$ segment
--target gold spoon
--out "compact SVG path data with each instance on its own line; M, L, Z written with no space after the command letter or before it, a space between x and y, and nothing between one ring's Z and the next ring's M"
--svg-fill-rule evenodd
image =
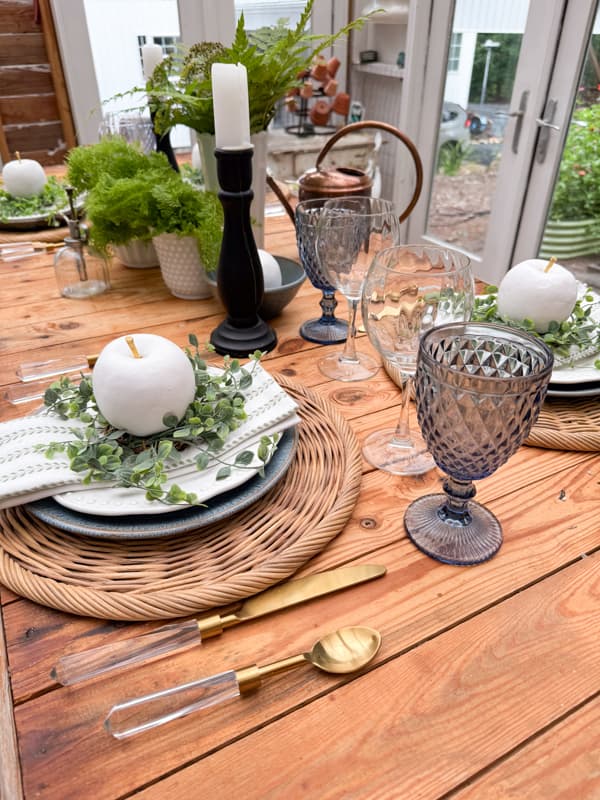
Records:
M367 665L378 652L381 642L381 636L378 631L367 627L357 626L342 628L326 635L314 644L310 651L280 660L263 666L253 665L237 670L229 670L200 680L177 686L155 693L125 701L112 707L104 723L109 733L117 739L127 738L165 723L256 689L261 685L263 678L286 671L307 662L325 672L340 674L350 673Z

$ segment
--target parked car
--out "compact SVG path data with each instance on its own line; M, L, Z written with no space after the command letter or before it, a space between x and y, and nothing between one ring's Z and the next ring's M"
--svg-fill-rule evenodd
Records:
M470 136L468 124L468 118L466 110L458 104L451 102L444 102L443 104L438 143L438 149L462 143L466 145L469 141Z

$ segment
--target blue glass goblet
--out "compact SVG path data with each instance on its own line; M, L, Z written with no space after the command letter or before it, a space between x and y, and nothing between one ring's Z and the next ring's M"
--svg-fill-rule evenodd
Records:
M498 325L465 322L443 325L427 332L420 340L415 385L417 416L425 442L438 467L448 474L443 486L446 494L427 495L412 502L405 512L404 523L409 537L418 548L435 559L449 564L468 565L484 562L496 553L502 542L502 529L497 519L487 508L473 501L476 491L472 482L489 476L512 456L527 437L538 416L545 396L553 365L553 354L541 340L517 330Z
M300 328L300 334L305 340L321 344L339 344L346 340L348 332L348 323L336 317L334 312L337 305L334 288L328 281L320 267L315 248L318 221L324 201L323 199L313 199L298 203L295 210L295 216L296 236L300 261L312 285L323 293L320 302L322 316L305 321Z

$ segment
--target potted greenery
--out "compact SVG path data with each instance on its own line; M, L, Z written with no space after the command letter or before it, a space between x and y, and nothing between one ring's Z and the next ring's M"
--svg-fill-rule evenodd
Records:
M368 17L359 17L332 35L311 35L308 31L314 0L308 0L296 27L291 30L282 24L261 29L261 36L253 38L244 29L243 13L238 22L233 43L228 48L217 42L205 42L194 44L188 49L170 55L157 65L145 88L157 133L163 134L178 123L195 130L201 152L207 188L217 191L216 170L212 167L214 160L214 126L211 77L211 65L216 62L246 65L248 79L250 129L254 146L253 187L255 198L251 213L259 225L257 244L262 247L262 232L261 221L264 214L264 188L266 180L266 130L276 112L278 102L284 99L289 92L301 84L301 77L319 54L352 29L362 27Z
M576 110L566 140L548 221L545 229L540 252L541 257L553 256L567 258L597 253L600 249L600 104Z
M192 298L208 297L211 293L204 274L216 270L222 238L222 208L216 194L194 186L179 173L174 171L163 154L153 153L146 155L135 146L115 137L87 147L75 148L68 156L68 178L78 191L87 191L86 208L90 224L90 243L102 255L107 256L110 249L132 240L142 241L152 245L165 282L176 296Z
M141 204L144 196L143 187L151 175L154 182L173 171L164 156L157 153L145 154L136 145L127 143L123 138L117 136L103 139L95 145L75 147L67 156L67 179L79 195L85 193L88 216L94 224L90 237L92 245L104 255L108 254L109 246L113 247L118 258L127 266L135 267L158 266L158 258L151 239L152 234L146 223L144 211L131 203L129 190L120 193L119 188L125 188L119 181L131 181L131 193L138 190ZM96 196L96 189L102 181L104 185L100 198ZM108 196L109 181L112 188L112 196ZM110 209L110 214L103 213L105 207Z

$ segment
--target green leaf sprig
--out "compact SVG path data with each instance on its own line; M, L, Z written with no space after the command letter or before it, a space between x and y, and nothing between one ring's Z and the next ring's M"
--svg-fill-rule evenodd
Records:
M41 192L35 196L16 198L0 187L0 221L4 222L15 218L39 216L46 216L49 225L58 226L61 222L55 218L59 211L68 208L68 199L63 184L54 176L50 176Z
M50 459L57 453L66 453L72 471L84 474L83 482L86 486L95 481L109 481L119 486L144 489L146 500L172 504L199 505L197 495L183 490L176 484L167 485L169 468L177 465L183 451L192 445L200 450L194 461L197 469L202 472L214 459L221 464L215 480L223 480L231 474L232 467L248 468L256 456L260 462L259 474L264 475L264 469L277 447L279 434L261 437L255 453L249 449L239 452L231 465L219 456L230 434L247 418L244 392L252 383L252 371L262 355L259 350L251 356L252 366L248 369L240 365L239 361L225 356L223 373L215 374L209 371L207 363L200 355L197 337L191 333L188 340L194 349L186 348L186 353L193 367L196 381L196 395L182 419L166 416L163 420L168 429L147 437L139 437L113 427L102 417L94 398L91 378L83 376L77 384L65 376L51 384L44 395L44 404L52 412L64 419L75 419L85 424L72 430L73 439L39 446Z
M519 329L536 336L546 343L558 358L565 360L574 359L573 349L583 351L593 348L600 352L600 324L592 317L592 308L597 299L589 292L577 300L574 308L567 320L560 322L552 321L546 333L538 333L535 329L533 321L529 319L514 321L499 314L497 306L497 294L498 290L496 286L487 286L483 295L476 297L472 317L473 321L498 323ZM600 358L595 361L595 368L600 369Z

